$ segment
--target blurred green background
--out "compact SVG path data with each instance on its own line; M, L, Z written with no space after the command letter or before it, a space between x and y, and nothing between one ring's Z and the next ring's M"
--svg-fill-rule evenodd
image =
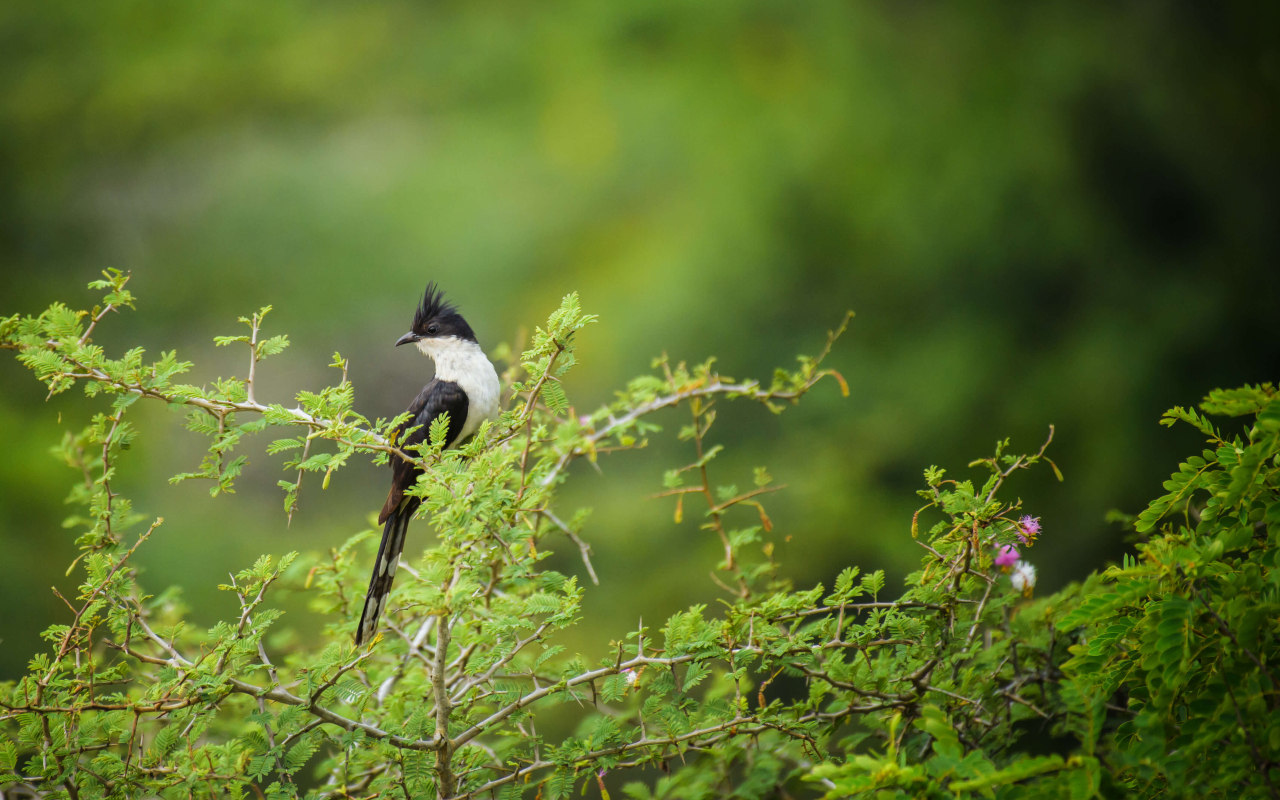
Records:
M538 322L572 289L603 321L584 335L569 394L579 408L595 407L660 352L695 361L714 353L726 375L764 377L799 352L814 353L847 307L859 315L831 360L853 389L845 401L831 383L779 418L751 405L726 407L713 434L729 444L716 478L745 486L756 463L791 487L770 500L784 565L800 585L830 581L844 564L888 568L892 588L922 555L907 535L923 467L936 463L957 472L1007 434L1021 450L1035 449L1054 422L1062 485L1044 469L1011 486L1044 521L1045 537L1029 554L1049 591L1122 554L1123 536L1102 520L1107 509L1139 510L1197 438L1155 423L1167 406L1195 403L1210 387L1278 378L1280 6L1273 3L616 2L612 3L19 2L0 5L0 313L37 312L56 299L88 308L87 282L106 266L132 271L140 308L108 320L98 340L110 348L176 349L197 363L195 382L244 372L244 353L212 346L212 336L236 332L235 318L270 302L269 331L289 333L295 345L265 366L258 397L279 401L337 378L324 367L334 349L351 359L359 410L372 417L397 414L429 374L420 355L392 347L428 278L443 283L489 348ZM124 462L118 487L145 513L168 518L139 558L149 587L182 584L198 624L230 614L234 603L213 586L263 552L327 549L361 528L385 496L386 471L358 463L324 492L308 484L291 528L281 510L279 463L254 444L237 495L211 499L202 484L167 485L167 476L196 467L204 442L163 409L136 407L143 436ZM670 502L644 499L688 453L668 438L643 451L576 466L560 508L595 507L587 531L604 585L590 589L574 645L593 659L626 627L717 596L707 576L717 548L692 515L673 525ZM40 384L8 357L0 361L0 679L20 674L42 628L67 616L49 586L71 593L72 534L59 528L71 474L46 454L64 429L83 426L91 405L75 392L46 401ZM318 623L295 597L287 620L311 632ZM583 574L564 546L555 565ZM659 418L671 433L683 417Z

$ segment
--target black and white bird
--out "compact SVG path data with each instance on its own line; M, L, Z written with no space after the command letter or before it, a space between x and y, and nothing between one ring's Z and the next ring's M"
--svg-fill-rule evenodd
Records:
M434 418L443 413L448 413L447 448L455 447L475 433L484 421L496 419L499 411L500 384L495 368L483 352L471 328L454 305L446 302L441 291L431 282L414 316L410 331L398 339L394 345L414 344L435 363L435 375L407 408L411 418L398 429L396 440L401 449L424 443ZM422 471L402 458L392 456L393 482L379 517L384 529L355 640L358 645L372 640L389 595L405 541L406 527L421 503L421 499L404 494L418 479ZM406 438L405 431L417 427Z

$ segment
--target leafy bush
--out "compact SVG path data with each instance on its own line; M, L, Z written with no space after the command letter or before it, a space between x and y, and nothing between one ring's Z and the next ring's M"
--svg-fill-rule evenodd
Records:
M845 569L832 587L792 588L774 557L774 531L762 500L777 487L761 468L746 491L711 479L722 447L710 437L718 402L740 398L779 412L829 377L847 394L843 379L821 363L845 325L832 333L823 352L764 382L719 376L710 361L693 367L661 360L595 414L574 416L560 380L574 364L573 336L593 322L571 294L503 375L507 410L460 450L442 450L442 430L421 447L403 450L391 434L402 418L370 421L357 413L344 359L334 355L342 379L319 393L299 392L294 408L260 402L253 389L260 362L288 346L288 338L261 333L267 309L244 319L248 333L215 341L248 349L248 376L199 387L175 382L193 367L170 352L149 363L139 348L112 359L91 339L108 312L133 305L126 276L113 272L91 285L107 295L88 313L56 304L37 317L0 318L0 340L56 394L78 385L110 405L56 451L75 471L83 582L69 623L51 626L26 678L0 688L0 782L10 794L72 797L400 797L497 795L558 798L614 788L634 798L739 796L1032 797L1271 795L1280 738L1275 662L1277 487L1280 414L1271 385L1210 394L1204 414L1254 417L1247 430L1231 436L1197 412L1174 408L1165 419L1195 424L1214 445L1179 468L1162 497L1134 519L1138 556L1053 596L1032 600L1036 571L1023 557L1040 533L1039 519L1001 493L1018 470L1051 463L1045 449L1018 456L1002 441L992 456L974 462L976 482L930 467L910 531L925 555L899 598L887 598L884 574ZM385 633L365 649L352 646L373 531L363 531L322 555L263 557L221 588L239 598L240 614L203 631L186 624L172 593L147 594L128 562L155 530L112 486L115 466L134 436L129 409L140 400L186 408L188 428L212 439L201 467L174 480L207 479L214 495L232 490L245 459L235 451L255 432L280 431L266 452L283 455L285 512L292 513L308 473L327 483L354 455L415 460L426 470L415 491L436 532L435 544L406 565L384 616ZM573 460L639 447L659 431L653 413L683 407L690 462L667 472L662 492L677 519L696 512L723 550L712 576L722 603L689 608L656 630L620 631L591 657L566 653L555 635L578 621L582 586L541 564L564 536L595 580L580 516L560 514L553 502ZM328 622L322 643L279 636L271 588L284 583L306 593ZM1030 754L1027 733L1038 731L1073 737L1061 753ZM576 719L567 737L539 732L567 715Z

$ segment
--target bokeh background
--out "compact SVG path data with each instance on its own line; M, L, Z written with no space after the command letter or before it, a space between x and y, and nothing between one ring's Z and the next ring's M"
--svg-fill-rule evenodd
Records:
M236 318L270 302L269 331L289 333L294 346L264 366L259 396L281 401L338 377L324 367L335 349L351 360L359 410L372 417L397 414L429 374L418 354L392 348L426 280L438 279L462 305L486 346L513 340L575 289L603 321L584 334L569 394L579 408L595 407L660 352L691 361L715 354L726 375L763 377L801 352L814 353L847 308L859 315L831 360L852 386L846 401L831 383L779 418L758 407L727 406L714 432L731 447L717 464L720 482L746 484L759 463L790 488L769 500L786 570L801 585L828 582L844 564L888 569L892 588L921 556L907 534L923 467L937 463L959 473L1006 435L1019 450L1035 449L1055 423L1054 456L1067 478L1025 473L1011 487L1044 522L1045 537L1029 554L1049 591L1119 557L1127 544L1104 513L1139 510L1197 438L1156 425L1161 412L1220 385L1277 379L1280 230L1280 7L1273 3L1111 2L437 2L20 2L0 4L0 313L37 312L56 299L88 308L87 282L106 266L132 271L139 309L107 320L98 341L112 348L175 349L196 363L195 382L244 372L244 355L210 341L237 330ZM180 583L200 625L232 613L233 601L213 587L261 553L326 549L362 528L385 496L385 471L358 463L323 492L308 484L291 528L281 510L279 461L250 444L251 465L234 495L211 499L205 486L165 481L198 463L203 442L164 409L135 407L143 436L121 465L120 487L142 512L168 519L139 558L153 590ZM587 592L586 619L571 644L593 659L626 627L717 596L707 574L716 550L691 513L674 525L669 502L644 499L688 453L668 438L643 451L576 466L561 509L595 508L586 530L604 584ZM6 356L0 371L0 680L20 674L44 627L67 616L49 586L74 591L64 569L75 553L62 502L73 476L46 453L65 429L81 427L93 406L75 392L49 400L30 374ZM288 620L309 636L319 627L301 597L287 597ZM557 567L583 574L565 547ZM682 417L659 418L672 434Z

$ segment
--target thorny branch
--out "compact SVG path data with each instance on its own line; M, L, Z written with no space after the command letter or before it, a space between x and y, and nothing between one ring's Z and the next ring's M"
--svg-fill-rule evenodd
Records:
M47 703L43 692L59 678L60 663L52 663L27 703L10 705L11 714L37 714L45 753L53 756L63 789L77 800L77 769L100 775L85 753L124 748L125 774L153 781L165 767L144 759L138 726L181 718L188 731L240 703L256 706L265 735L265 753L282 773L289 753L326 727L342 732L343 752L320 794L349 797L392 778L406 795L414 775L428 774L440 798L473 796L571 763L542 755L549 747L534 734L528 714L543 701L577 700L619 724L638 724L636 732L572 755L574 766L611 758L614 769L659 763L733 742L778 734L813 752L818 741L855 715L919 716L926 694L945 699L980 732L1002 723L986 711L991 700L934 674L943 642L907 625L957 616L957 606L974 610L966 648L984 626L996 585L988 563L969 545L947 555L930 548L944 568L944 599L831 603L780 593L785 602L756 596L743 556L722 520L740 506L754 508L766 533L773 527L759 498L782 487L763 486L717 500L708 472L712 449L705 445L717 398L753 400L769 406L798 400L826 376L848 389L838 372L819 367L844 324L789 382L732 381L709 371L664 370L663 390L622 401L592 418L563 419L539 402L570 336L552 336L544 365L481 450L479 458L520 442L509 455L519 472L503 484L512 499L497 512L472 513L473 527L438 551L451 578L429 602L411 592L389 624L399 633L379 650L340 650L315 667L296 667L289 656L270 657L260 610L278 573L248 589L232 579L241 613L223 632L203 639L174 632L160 635L140 594L123 597L108 591L137 544L89 592L57 649L57 657L92 655L92 626L80 617L101 598L108 598L117 635L101 645L167 675L163 682L146 677L136 696L69 694ZM546 611L524 612L522 634L506 634L507 651L486 653L478 634L530 594L529 583L538 577L531 545L509 533L544 518L574 542L593 583L599 583L586 542L550 508L548 492L575 458L636 446L629 438L647 415L683 404L692 410L697 485L663 494L701 494L737 597L715 636L690 646L655 647L641 629L629 659L618 642L615 655L595 669L544 666L525 651L565 625ZM120 393L206 410L220 422L220 440L233 413L281 415L282 408L257 402L260 316L251 319L249 371L242 401L158 387L144 378L124 378L92 363L81 351L111 304L105 306L74 346L55 340L21 346L55 351L76 369L49 375L50 382L86 380ZM304 408L283 409L286 424L305 426L304 462L315 438L327 438L352 451L380 453L430 467L426 456L405 451L378 429ZM90 714L131 714L129 738L76 749L74 732L54 727L55 714L70 714L80 725ZM711 673L734 679L737 701L713 724L697 723L693 687ZM786 672L840 699L799 712L774 697L771 681ZM681 722L660 718L631 698L657 696L657 682L669 680ZM349 774L365 740L399 750L395 763ZM428 476L458 505L475 501L480 474L449 483L445 474ZM1000 688L1000 697L1046 715L1022 690L1035 687L1027 680ZM331 574L342 615L350 616L340 556L333 551ZM910 654L915 670L885 670L887 654ZM574 426L572 437L534 436L543 424ZM624 686L622 697L601 700L597 682ZM758 676L753 711L741 685ZM412 590L430 582L406 564ZM1003 469L996 488L1013 470L1043 456L1039 454ZM211 782L221 777L211 762L203 774ZM101 484L111 499L105 459ZM429 724L413 728L414 710ZM513 729L522 735L498 746ZM266 686L247 679L265 673ZM94 777L118 787L118 778Z

